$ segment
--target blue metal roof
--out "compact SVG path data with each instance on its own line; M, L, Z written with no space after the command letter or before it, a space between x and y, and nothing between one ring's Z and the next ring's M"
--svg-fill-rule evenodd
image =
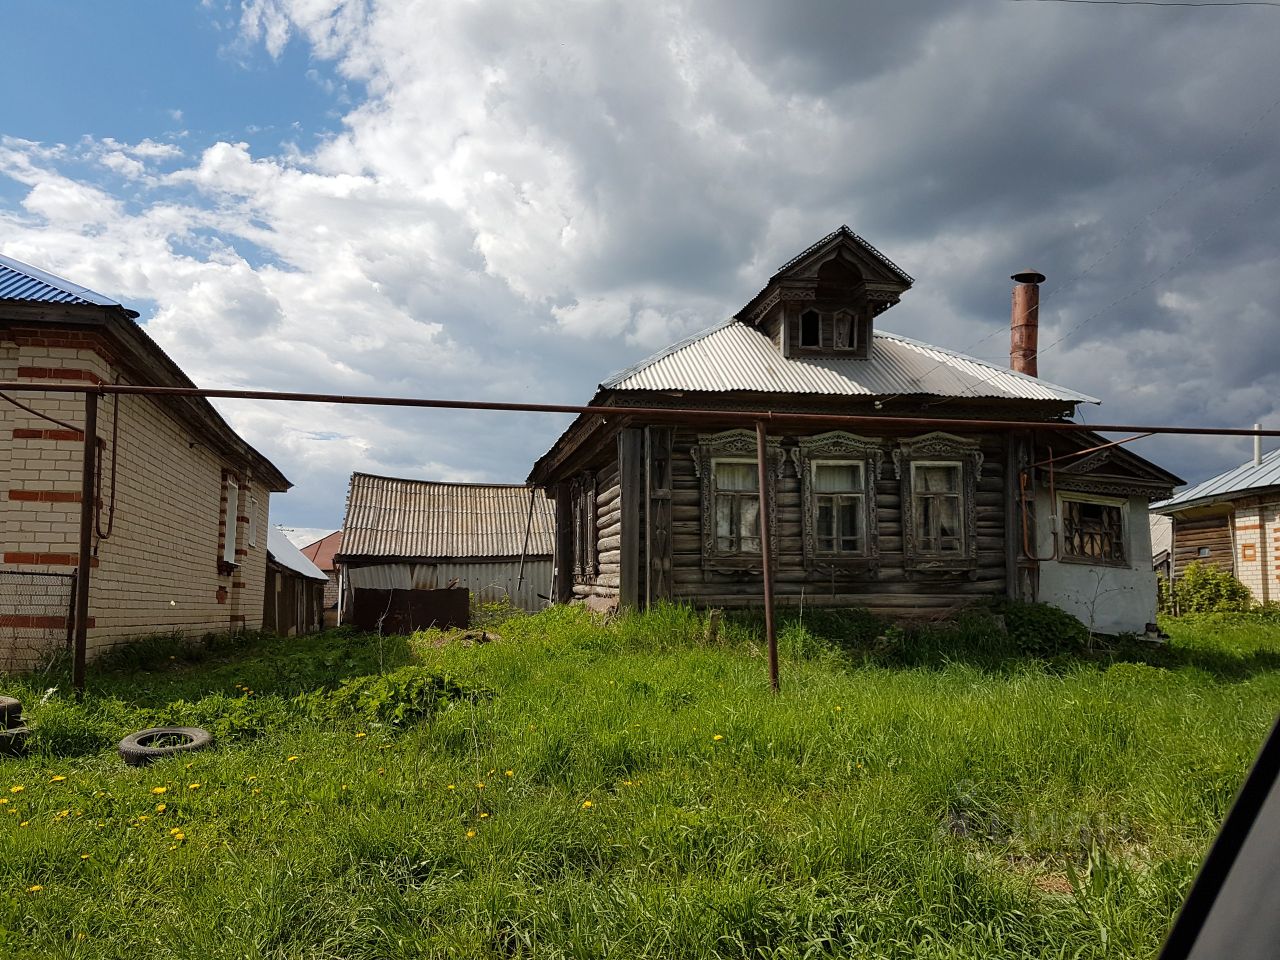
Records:
M0 254L0 300L119 307L120 303L82 286L15 259Z
M1263 456L1260 463L1248 462L1186 489L1168 500L1152 505L1151 511L1164 514L1197 504L1229 499L1266 488L1280 486L1280 448Z

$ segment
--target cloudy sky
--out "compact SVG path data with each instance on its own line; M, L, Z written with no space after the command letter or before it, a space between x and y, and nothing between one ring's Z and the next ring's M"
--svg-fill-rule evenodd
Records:
M149 332L200 385L584 403L604 376L736 311L782 261L846 222L917 279L884 327L1006 364L1010 273L1028 265L1044 272L1040 374L1106 400L1087 420L1280 426L1278 230L1280 226L1280 7L1168 8L1013 0L582 2L407 0L137 0L128 4L9 0L0 76L0 251L63 275L139 309ZM337 527L351 469L438 479L520 481L563 426L558 418L225 403L228 419L297 484L273 503L273 521L304 527ZM1149 440L1137 448L1194 482L1249 456L1249 440Z

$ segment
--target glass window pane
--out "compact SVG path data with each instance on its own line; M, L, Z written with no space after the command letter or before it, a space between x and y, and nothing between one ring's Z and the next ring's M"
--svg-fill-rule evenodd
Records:
M723 496L716 498L715 506L716 518L716 537L718 550L734 550L733 507L733 497Z
M940 497L935 499L938 516L939 534L948 537L959 537L961 532L960 507L959 497Z
M740 518L741 551L745 553L760 553L759 505L758 499L742 497L738 499Z
M960 467L955 464L928 464L926 465L913 465L913 484L915 492L942 493L958 493L960 489Z
M815 492L862 492L862 464L857 461L847 463L820 463L815 465L813 479Z
M714 465L715 486L718 490L735 491L754 491L758 489L758 469L756 463L717 461Z

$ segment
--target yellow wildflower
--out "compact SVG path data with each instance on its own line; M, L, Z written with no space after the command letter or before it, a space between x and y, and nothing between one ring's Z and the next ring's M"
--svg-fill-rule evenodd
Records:
M377 771L378 774L381 775L385 774L385 768L380 767Z
M623 782L622 780L622 785L627 786L631 786L633 785L633 781L629 780L624 780Z
M10 788L10 793L15 794L19 793L25 790L25 786L21 785L15 785Z
M514 771L509 769L505 771L505 776L509 777L513 777L514 775Z
M477 789L483 789L485 786L484 782L477 782L476 785Z
M478 816L479 819L484 819L489 817L489 813L485 812L481 812Z
M593 806L593 802L590 800L584 800L581 806L585 809L589 809Z
M80 855L81 860L86 860L90 858L91 855L87 853L84 853Z
M358 732L354 735L356 739L365 738L367 735L364 731Z
M28 893L34 893L42 891L44 889L43 885L36 884L28 887L27 890Z
M49 782L52 783L62 782L66 780L66 777L62 775L56 775L51 778Z
M287 762L295 762L300 758L296 755L292 755L287 758Z
M181 828L175 827L169 830L169 835L176 835L182 832Z
M0 797L0 805L8 804L9 802L9 798L5 797Z
M469 839L476 837L476 831L473 829L466 831L466 837Z
M150 792L155 795L161 795L167 792L167 787L163 786L152 787Z
M253 788L251 792L256 795L262 793L261 788Z
M178 841L183 841L185 838L185 834L181 832L173 833L173 838Z
M166 804L162 803L158 803L154 808L156 813L163 813L167 808Z
M189 784L188 789L192 790L201 789L202 784L198 782Z
M721 735L715 734L712 739L716 742L722 741L725 738Z
M28 826L30 821L23 821L20 823L20 827L24 828Z
M841 712L842 710L842 706L838 705L834 708L836 712Z
M446 789L451 791L456 789L455 788L455 784L451 783L447 785Z

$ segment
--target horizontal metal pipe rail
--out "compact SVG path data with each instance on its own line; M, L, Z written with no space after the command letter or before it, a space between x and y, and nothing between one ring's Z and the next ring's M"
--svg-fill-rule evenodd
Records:
M106 395L110 394L303 402L438 409L596 415L604 417L642 418L667 421L766 423L781 426L807 426L841 424L893 428L908 426L1024 430L1031 429L1063 432L1134 433L1188 435L1280 437L1280 429L1262 429L1145 425L1087 424L1058 420L1013 420L841 414L815 414L758 410L709 410L705 408L602 406L370 396L214 388L163 387L121 384L39 384L24 382L0 382L0 393L32 392Z

